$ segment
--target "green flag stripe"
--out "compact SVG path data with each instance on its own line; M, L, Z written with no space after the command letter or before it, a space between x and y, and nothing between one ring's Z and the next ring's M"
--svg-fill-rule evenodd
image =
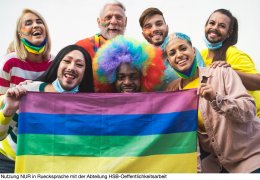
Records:
M141 156L145 156L157 154L178 154L194 152L196 151L196 132L188 132L184 133L177 133L160 135L138 136L81 136L63 135L23 134L18 136L18 146L23 147L18 149L17 155L31 155L64 156L78 156L101 157L116 157Z

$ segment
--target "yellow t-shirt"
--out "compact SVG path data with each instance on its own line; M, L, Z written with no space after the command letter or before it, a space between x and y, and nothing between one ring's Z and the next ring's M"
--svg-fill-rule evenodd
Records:
M186 90L184 89L190 89L197 88L199 86L200 82L199 83L199 78L197 78L195 79L189 83L182 89ZM198 126L201 131L205 132L205 128L203 120L199 109L198 110Z
M231 65L232 69L242 72L251 74L255 74L258 73L258 72L252 59L245 53L238 49L234 46L230 46L227 51L226 54L226 62ZM249 94L254 98L256 105L257 112L257 116L260 117L260 91L248 91ZM205 49L201 51L201 54L203 58L206 65L207 66L209 66L212 62L212 58L208 58L208 49Z

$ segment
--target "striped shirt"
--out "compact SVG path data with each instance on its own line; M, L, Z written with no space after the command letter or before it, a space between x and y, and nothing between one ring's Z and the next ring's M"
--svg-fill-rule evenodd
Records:
M18 114L16 114L12 117L5 117L1 109L3 109L4 105L3 100L5 96L6 95L2 95L0 98L0 145L0 151L3 155L12 160L15 160L16 155L17 139L17 130ZM45 87L47 84L42 82L36 81L35 82L27 84L28 85L23 85L28 91L43 92Z
M13 53L8 54L2 59L0 61L0 94L5 94L8 88L13 87L21 82L25 81L26 80L33 80L35 79L45 72L50 65L52 60L53 60L53 56L49 59L40 63L31 61L27 59L25 61L21 61L17 56L15 52L11 52Z

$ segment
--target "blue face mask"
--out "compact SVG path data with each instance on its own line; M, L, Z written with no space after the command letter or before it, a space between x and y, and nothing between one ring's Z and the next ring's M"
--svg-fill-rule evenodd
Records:
M204 37L204 41L208 49L213 50L214 50L218 49L222 47L223 41L216 43L212 43L208 41L206 37Z
M79 86L77 86L71 90L67 91L69 90L64 90L58 80L57 78L52 84L54 88L57 92L64 93L62 92L76 93L80 90L78 90L79 88Z

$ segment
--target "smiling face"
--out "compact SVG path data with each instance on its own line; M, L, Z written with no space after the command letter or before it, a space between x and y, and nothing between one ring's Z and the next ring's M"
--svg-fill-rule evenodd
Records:
M100 16L97 20L102 36L106 38L107 39L111 39L117 36L118 35L122 35L124 34L127 22L127 18L126 18L124 10L119 6L117 5L110 4L106 6Z
M173 39L172 37L166 47L166 52L168 60L171 66L181 72L185 72L186 71L192 66L194 59L196 51L195 50L188 42L187 40L179 39L181 38L174 37Z
M32 13L28 12L29 13L25 13L21 19L20 27L21 27L19 32L20 39L24 38L30 42L35 45L39 45L43 42L46 37L46 29L42 19L41 19L36 15Z
M143 29L142 27L143 32L142 33L145 39L150 43L156 46L160 46L164 41L168 34L168 27L162 15L156 14L152 16L147 18L144 22Z
M131 66L130 64L124 63L119 66L117 73L115 85L117 93L118 92L124 93L129 92L139 92L141 88L141 75L139 71Z
M79 50L73 50L64 56L60 63L58 68L57 77L63 89L67 90L71 90L77 86L78 85L79 85L83 78L86 65L85 61L84 56Z
M214 12L210 17L205 27L205 36L209 42L213 43L217 43L225 40L229 35L229 29L230 23L231 21L229 17L219 12Z

